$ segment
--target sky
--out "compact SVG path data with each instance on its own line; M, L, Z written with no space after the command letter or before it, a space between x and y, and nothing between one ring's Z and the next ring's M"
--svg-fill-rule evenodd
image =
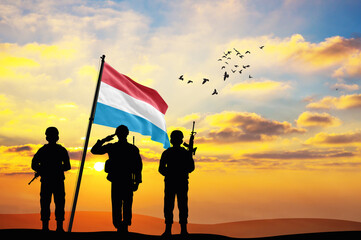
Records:
M156 89L169 106L165 116L168 133L175 129L183 130L187 143L193 121L197 121L195 143L198 148L195 157L196 170L190 174L189 207L189 221L195 223L216 223L245 220L283 218L326 218L361 221L361 113L361 17L358 11L361 6L359 1L256 0L184 1L85 1L29 1L1 0L0 6L0 213L39 213L39 180L28 186L33 173L30 167L32 156L45 142L45 128L56 125L60 132L60 144L68 149L73 169L66 173L66 210L70 212L89 117L102 54L112 67L143 85ZM134 196L133 212L162 218L164 182L157 170L161 154L164 150L162 144L151 141L149 137L131 132L128 141L134 136L143 160L143 182ZM94 168L95 163L104 163L108 156L94 156L88 152L77 207L78 211L111 211L110 186L105 173ZM93 124L89 148L99 139L113 133L115 129ZM209 82L202 84L203 78L208 78ZM223 80L225 71L230 77ZM181 74L186 81L178 80ZM215 88L218 95L212 95ZM245 57L240 58L237 51Z

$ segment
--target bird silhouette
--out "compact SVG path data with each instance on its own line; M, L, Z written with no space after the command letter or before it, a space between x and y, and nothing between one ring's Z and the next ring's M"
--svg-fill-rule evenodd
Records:
M246 54L250 54L251 52L247 50L245 53Z
M194 82L192 80L188 80L187 84L192 83Z
M228 64L230 63L226 62L224 63Z
M212 94L213 95L217 95L218 93L216 89L215 88Z
M232 69L231 68L232 73L235 73L237 71Z
M228 77L229 79L229 75L226 71L224 74L224 82Z
M222 65L221 70L226 68L224 67L226 66L223 66Z
M242 59L243 59L244 55L241 54L239 57Z
M242 71L244 70L240 70L239 73L242 74Z
M221 57L219 60L218 58L218 61L222 61Z
M228 56L227 60L231 60L230 56L229 58Z
M209 82L209 79L203 78L203 80L202 84L206 84L204 83Z
M242 67L245 69L248 67L244 65Z
M249 78L253 78L250 74L249 77Z
M258 48L262 49L264 48L264 47L263 45Z
M179 78L179 80L182 80L183 82L184 79L182 74Z
M240 66L238 65L234 65L234 67L238 68Z

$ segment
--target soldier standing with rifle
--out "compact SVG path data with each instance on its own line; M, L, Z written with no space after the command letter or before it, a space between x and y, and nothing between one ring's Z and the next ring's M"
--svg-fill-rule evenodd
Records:
M47 128L45 133L48 144L46 144L37 151L32 160L32 169L36 172L34 177L30 183L39 176L41 177L41 188L40 197L41 213L42 229L45 231L49 231L50 209L51 198L54 194L55 210L55 215L57 223L57 232L63 232L63 225L65 210L64 212L65 202L65 194L64 181L65 177L64 172L71 169L69 157L67 150L56 142L59 140L59 133L57 128L53 127Z
M179 222L181 226L181 235L188 235L187 229L188 217L188 181L189 175L195 168L193 157L195 150L193 147L194 135L195 135L194 128L194 122L189 144L185 144L188 148L188 150L180 146L183 142L183 133L179 130L174 130L170 136L171 147L164 151L161 157L159 167L159 172L165 177L164 204L164 212L166 228L162 236L171 236L171 230L173 222L173 213L175 201L175 197L177 196L178 207L179 211Z

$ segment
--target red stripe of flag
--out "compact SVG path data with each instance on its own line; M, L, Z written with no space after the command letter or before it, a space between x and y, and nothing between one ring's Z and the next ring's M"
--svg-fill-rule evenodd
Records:
M167 110L168 106L164 100L161 97L157 91L148 87L142 85L136 82L127 76L122 74L118 72L108 64L104 61L104 67L102 75L102 79L101 81L137 99L148 103L158 109L161 113L165 114Z

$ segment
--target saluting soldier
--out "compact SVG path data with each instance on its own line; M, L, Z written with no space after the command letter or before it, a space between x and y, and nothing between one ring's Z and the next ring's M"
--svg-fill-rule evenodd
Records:
M91 152L94 154L103 154L108 153L109 157L105 164L105 170L108 174L107 178L111 183L112 212L113 224L116 229L121 233L128 233L128 228L131 224L132 214L133 192L137 190L139 185L142 181L142 177L141 173L142 169L142 160L137 147L127 142L127 138L129 131L127 127L123 125L121 125L116 128L115 134L108 136L102 140L98 140L96 144L92 147ZM115 143L111 143L104 145L107 142L112 140L116 134L119 141Z

